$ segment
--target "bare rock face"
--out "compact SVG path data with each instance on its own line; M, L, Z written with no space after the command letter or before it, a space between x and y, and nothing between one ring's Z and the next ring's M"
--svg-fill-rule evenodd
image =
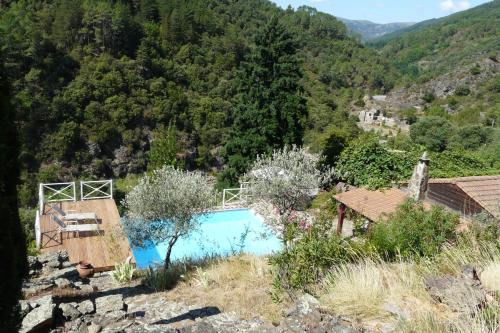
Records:
M105 313L124 310L125 306L123 300L123 296L120 294L115 294L117 295L112 295L100 297L95 300L96 308L96 313L99 314L103 314Z
M81 312L76 308L76 303L63 303L59 305L59 309L60 309L65 320L72 320L77 318L81 316Z
M473 267L465 266L462 271L462 276L458 278L449 276L441 277L430 277L425 280L425 284L427 289L433 298L437 301L445 304L454 311L462 313L466 315L473 316L476 311L487 303L488 299L488 295L482 286Z
M77 307L78 311L82 314L84 315L93 313L94 311L94 305L92 301L90 300L86 300L81 302L77 305Z
M52 326L54 319L54 311L57 306L53 303L52 296L48 295L32 303L37 306L27 314L24 318L22 322L22 326L20 332L24 333L31 332L36 332L46 330Z
M338 317L320 312L320 302L309 294L305 294L288 310L286 315L279 326L280 332L291 332L295 333L316 332L331 332L354 333L358 332L347 322Z
M19 303L19 307L20 315L23 317L33 309L29 301L24 300L20 300Z

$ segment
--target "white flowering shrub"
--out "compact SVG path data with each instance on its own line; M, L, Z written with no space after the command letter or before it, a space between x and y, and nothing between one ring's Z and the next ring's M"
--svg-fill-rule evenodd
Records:
M200 218L214 206L216 201L216 193L208 177L198 172L186 172L165 165L162 169L155 170L151 175L145 175L140 181L126 196L123 202L125 210L125 215L122 221L125 230L133 246L146 247L152 244L156 245L167 241L167 251L164 266L168 269L172 249L179 238L186 236L198 226Z
M250 182L252 192L259 197L264 198L275 206L281 214L299 207L316 192L325 180L327 175L323 174L319 168L320 155L308 153L304 148L299 148L295 147L289 148L286 147L282 150L274 151L271 156L259 156L248 173L245 178Z
M291 213L304 205L330 177L331 172L322 172L319 167L320 155L308 153L304 148L294 147L276 151L270 156L259 156L251 169L245 176L246 180L250 182L250 188L255 199L262 199L272 203L280 217L273 222L277 224L278 230L284 230L284 225Z

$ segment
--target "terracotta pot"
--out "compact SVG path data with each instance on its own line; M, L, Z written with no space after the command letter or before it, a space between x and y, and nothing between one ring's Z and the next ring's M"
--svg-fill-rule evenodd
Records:
M87 278L92 277L94 273L94 269L92 265L87 261L85 260L81 260L76 267L80 277L83 278Z

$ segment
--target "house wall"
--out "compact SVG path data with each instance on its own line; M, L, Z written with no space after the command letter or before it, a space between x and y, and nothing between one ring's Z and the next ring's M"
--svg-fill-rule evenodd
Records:
M481 206L463 191L454 184L438 183L433 184L431 182L428 186L427 199L431 200L439 204L446 206L455 211L459 213L467 215L479 213L484 210L482 206Z

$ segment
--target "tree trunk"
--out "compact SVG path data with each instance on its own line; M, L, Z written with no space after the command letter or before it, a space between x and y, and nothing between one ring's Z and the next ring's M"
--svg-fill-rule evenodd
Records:
M170 258L172 249L177 240L179 236L174 236L169 242L166 255L165 258L164 264L164 268L166 271L169 267L171 262Z

